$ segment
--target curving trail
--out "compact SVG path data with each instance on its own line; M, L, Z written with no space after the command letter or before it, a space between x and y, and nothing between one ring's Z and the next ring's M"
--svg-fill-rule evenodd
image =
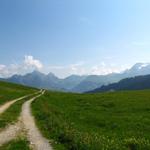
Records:
M34 118L32 115L31 110L31 103L37 98L44 94L45 91L40 90L39 95L35 96L29 100L24 103L22 107L22 111L17 123L13 125L10 125L4 129L4 130L0 132L0 146L7 143L16 138L20 135L24 135L27 136L27 137L30 142L30 146L31 146L33 150L52 150L52 148L50 145L48 140L44 138L37 127L35 123ZM15 100L10 103L4 107L3 106L3 111L5 110L12 104L16 101L21 99L23 98L20 98ZM25 95L24 99L26 97Z
M1 106L0 107L0 114L1 114L13 104L17 101L21 100L29 96L28 94L27 96L25 96L18 98L14 100L12 100L8 102L7 102Z
M49 143L48 140L43 137L40 132L35 123L34 118L32 115L30 107L31 103L37 98L41 96L43 93L44 95L44 90L39 96L35 97L28 101L23 104L22 112L21 115L22 121L24 125L24 127L27 133L27 137L31 144L31 146L33 149L34 150L52 150L52 148Z
M37 94L41 92L41 90L32 94L26 95L22 97L18 98L14 100L12 100L8 102L7 102L4 104L0 106L0 114L1 114L5 111L13 104L18 101L28 97L32 95Z
M9 126L1 132L0 133L0 146L1 146L6 143L7 143L16 138L19 134L22 128L21 122L20 121L14 125L11 125Z

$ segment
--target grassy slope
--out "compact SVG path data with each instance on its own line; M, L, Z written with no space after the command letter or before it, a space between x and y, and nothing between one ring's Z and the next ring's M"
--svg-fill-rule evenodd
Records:
M99 94L72 94L53 92L48 92L43 96L36 100L32 105L33 110L33 114L35 115L38 126L46 137L54 140L53 144L58 147L55 149L84 150L110 150L137 150L135 149L143 150L149 150L150 148L150 95L150 90L145 91L119 92ZM61 144L56 144L56 142L59 143Z
M7 101L12 100L19 97L32 93L36 91L36 89L27 87L25 86L14 84L6 82L4 82L0 81L0 105Z

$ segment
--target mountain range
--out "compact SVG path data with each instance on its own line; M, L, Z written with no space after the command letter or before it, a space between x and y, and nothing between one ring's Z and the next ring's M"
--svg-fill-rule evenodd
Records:
M89 93L93 93L104 92L108 92L127 90L137 90L150 89L150 75L146 75L144 76L138 76L130 78L123 79L117 83L110 84L106 86L104 84L103 86L92 91L86 92Z
M42 73L38 71L34 71L25 75L13 75L12 77L4 79L0 79L3 80L20 84L30 86L39 88L43 88L53 90L65 91L74 92L83 92L92 91L95 89L99 89L100 87L109 85L109 84L118 82L123 79L137 76L146 75L150 74L150 63L138 63L131 67L131 68L120 73L113 73L105 75L85 75L81 76L77 75L72 75L64 79L61 79L56 76L52 73L47 74L47 75Z

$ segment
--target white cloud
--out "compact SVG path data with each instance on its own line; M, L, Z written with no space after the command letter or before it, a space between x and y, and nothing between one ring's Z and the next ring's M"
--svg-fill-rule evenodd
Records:
M117 73L123 70L121 70L121 69L117 67L107 66L101 65L99 66L95 65L97 66L93 66L91 69L91 74L102 75L110 74L111 73L115 73L113 72Z
M35 57L31 56L25 56L23 62L19 64L11 64L7 66L6 65L0 64L0 77L7 77L11 76L15 74L24 74L28 72L30 72L34 70L41 70L43 67L42 63L38 60L33 58Z
M62 78L66 77L67 76L72 74L83 75L91 75L89 74L96 75L104 75L115 72L117 73L122 71L126 69L126 67L124 66L118 66L118 65L113 63L109 64L104 63L106 62L101 62L100 65L96 65L87 67L87 64L84 62L79 62L77 63L65 66L50 66L47 68L48 72L52 72L58 76Z
M33 56L25 56L24 63L25 66L30 67L34 67L39 70L43 67L42 63L38 60L33 58Z
M46 68L47 72L52 72L58 76L62 78L63 78L70 75L75 74L81 75L86 74L85 65L84 67L85 63L86 62L81 61L73 64L72 64L64 66L50 66Z
M0 63L0 70L3 70L6 66L5 65L1 65Z
M73 64L67 65L62 65L52 66L54 65L48 66L44 66L41 62L40 60L36 59L32 56L25 56L23 61L19 64L11 64L7 66L6 65L0 64L0 77L7 77L11 76L15 74L25 74L34 70L38 70L44 73L48 73L51 72L55 74L59 77L63 78L70 75L74 74L81 75L91 75L89 74L98 75L104 75L115 72L120 72L126 69L128 67L126 66L118 66L117 64L111 63L110 64L108 63L102 62L98 65L89 66L89 64L87 64L83 61L78 62Z

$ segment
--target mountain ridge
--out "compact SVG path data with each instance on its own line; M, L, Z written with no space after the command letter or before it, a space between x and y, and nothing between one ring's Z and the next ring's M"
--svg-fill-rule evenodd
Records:
M94 90L95 89L99 88L104 85L108 85L112 83L118 82L123 79L132 77L150 74L150 63L136 63L136 64L131 67L131 68L124 71L120 73L113 73L105 75L71 75L63 79L58 78L56 75L50 72L49 74L45 74L40 72L36 70L30 73L28 73L24 75L13 75L12 77L4 79L0 79L2 80L5 80L11 82L17 83L25 85L39 88L43 88L51 90L55 90L73 92L78 92L80 93Z
M114 83L107 85L103 85L103 86L92 91L86 92L87 93L91 93L106 92L120 91L125 90L139 90L150 89L150 75L145 75L141 76L137 76L129 78L123 79L120 81L116 83Z

